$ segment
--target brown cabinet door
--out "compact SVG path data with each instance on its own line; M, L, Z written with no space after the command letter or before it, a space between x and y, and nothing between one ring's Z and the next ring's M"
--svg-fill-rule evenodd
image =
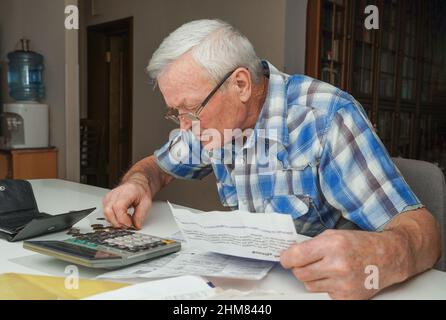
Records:
M5 153L0 153L0 179L6 179L10 178L10 155Z
M12 177L14 179L52 179L57 178L57 150L52 149L50 150L17 150L11 151L13 172Z

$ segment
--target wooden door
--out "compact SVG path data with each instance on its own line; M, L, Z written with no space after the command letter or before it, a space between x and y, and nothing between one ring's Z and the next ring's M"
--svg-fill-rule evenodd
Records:
M132 95L132 62L131 58L132 46L132 19L126 19L87 28L88 30L88 119L100 123L104 130L104 137L101 144L99 158L104 160L97 166L98 173L103 173L104 179L90 180L88 183L104 187L115 187L131 163Z

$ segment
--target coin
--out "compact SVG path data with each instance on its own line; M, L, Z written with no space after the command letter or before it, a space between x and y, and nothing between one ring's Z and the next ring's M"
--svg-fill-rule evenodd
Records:
M106 219L102 217L98 217L97 220L103 221Z
M67 233L67 234L72 235L80 234L80 229L76 228L70 228Z
M94 229L103 228L105 227L101 224L92 224L91 227Z

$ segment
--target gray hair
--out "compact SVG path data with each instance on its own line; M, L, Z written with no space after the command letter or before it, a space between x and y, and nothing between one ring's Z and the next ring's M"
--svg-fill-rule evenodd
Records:
M220 20L209 20L205 19L188 22L177 29L164 39L160 46L154 53L146 69L151 79L158 80L159 77L169 64L173 62L187 52L191 51L192 55L196 62L200 65L208 72L211 79L216 83L222 79L227 73L239 67L247 67L254 82L259 83L263 74L263 70L261 62L249 40L237 30L229 24Z

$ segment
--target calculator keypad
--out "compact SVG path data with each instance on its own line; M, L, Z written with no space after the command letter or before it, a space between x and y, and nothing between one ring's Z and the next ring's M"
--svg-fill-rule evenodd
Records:
M99 245L125 251L131 253L136 253L164 246L165 246L176 241L159 238L145 234L138 233L128 230L109 228L110 229L105 229L83 234L73 234L73 239L69 239L70 242L88 246L95 247Z

